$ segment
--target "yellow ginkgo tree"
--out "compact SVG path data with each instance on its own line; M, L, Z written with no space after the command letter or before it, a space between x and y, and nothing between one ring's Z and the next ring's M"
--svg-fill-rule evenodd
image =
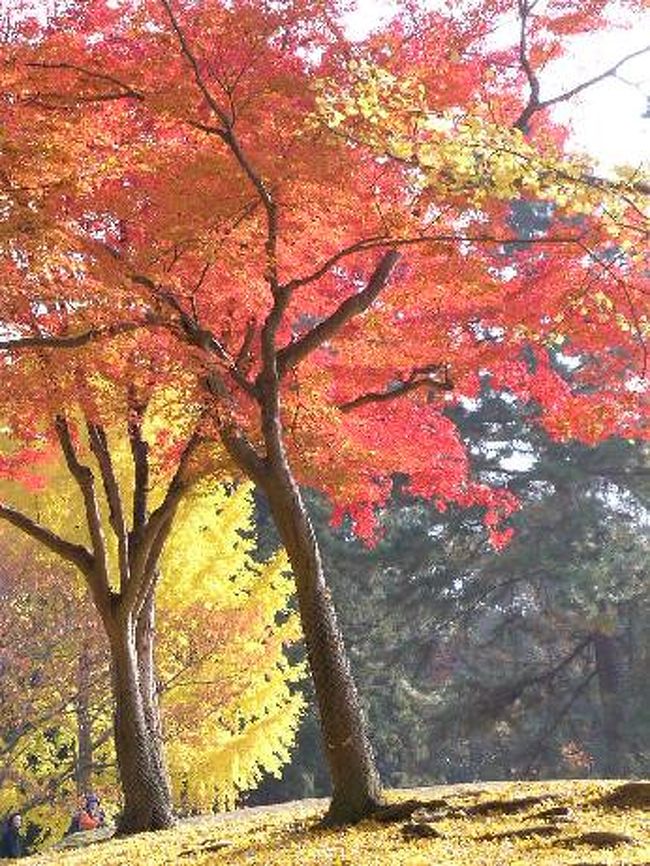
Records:
M301 675L301 667L289 663L283 650L299 636L295 616L289 612L290 582L282 551L267 562L256 561L252 491L229 472L228 460L204 434L202 417L171 392L136 400L133 388L124 398L129 410L126 423L108 425L87 406L53 420L60 449L58 459L45 433L35 437L28 475L10 471L25 456L12 450L11 430L5 430L1 517L25 534L53 575L47 591L54 597L86 596L78 611L90 604L104 629L95 629L110 661L111 678L104 683L114 709L115 753L123 805L119 827L124 830L170 823L173 803L187 809L232 805L239 793L254 786L264 771L277 772L288 759L303 701L291 686ZM117 395L104 395L100 379L95 389L115 413ZM75 676L69 676L69 708L76 702ZM33 743L44 731L34 728ZM63 559L68 569L52 567ZM54 719L48 730L58 729Z

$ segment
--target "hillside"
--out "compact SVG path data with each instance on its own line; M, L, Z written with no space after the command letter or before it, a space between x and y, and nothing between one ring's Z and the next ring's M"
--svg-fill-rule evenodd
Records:
M326 830L317 826L325 801L311 800L184 820L174 830L97 843L74 850L53 850L22 862L68 866L127 866L177 864L185 866L252 866L293 866L432 866L442 864L465 866L521 866L534 862L536 866L646 866L650 861L650 783L574 782L482 783L393 792L390 800L397 805L385 822L369 822L342 830Z

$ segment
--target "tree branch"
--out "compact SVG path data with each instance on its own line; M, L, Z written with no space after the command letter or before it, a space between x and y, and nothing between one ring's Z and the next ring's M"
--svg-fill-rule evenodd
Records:
M181 453L176 470L168 486L163 499L159 506L153 511L142 531L132 558L131 581L123 596L123 613L138 613L156 579L156 568L157 560L172 523L175 512L183 496L191 485L186 476L189 462L202 438L196 428ZM156 556L151 555L157 550Z
M146 405L136 401L134 389L130 388L128 398L129 415L128 426L128 433L134 470L133 509L132 532L136 542L146 523L149 479L149 446L142 436L142 426Z
M285 288L290 291L294 289L310 283L319 279L323 276L338 262L344 258L354 253L376 248L379 246L391 244L391 237L380 235L363 239L340 250L329 258L313 272L303 277L299 277L291 280L285 284Z
M373 402L387 402L407 394L422 387L426 387L442 391L448 391L453 390L453 384L449 377L449 369L446 364L440 365L431 365L413 370L408 378L391 386L387 390L378 392L368 392L348 401L339 404L338 408L343 412L348 412ZM438 378L436 374L443 374L443 379Z
M65 560L75 565L86 577L91 571L94 563L92 554L82 545L69 542L23 513L7 505L0 503L0 518L5 520L31 537Z
M555 96L547 99L540 99L540 82L529 60L526 34L528 17L533 5L524 0L518 0L520 23L519 58L521 66L529 83L530 93L528 102L512 126L526 133L529 121L534 114L551 106L570 99L576 95L609 77L615 76L619 68L629 61L650 51L650 45L630 53L626 55L606 70Z
M392 272L400 256L396 250L391 249L383 255L364 289L342 302L336 310L305 335L277 352L277 369L280 377L291 367L298 363L305 357L338 332L342 326L355 316L365 311L374 301L388 282Z
M189 45L168 0L160 0L168 16L173 29L178 39L182 53L192 68L195 80L197 85L209 107L216 115L223 125L223 129L216 130L222 136L231 125L232 121L218 103L210 92L202 77L198 62Z
M570 697L561 708L552 723L543 733L538 739L534 747L535 750L524 771L524 776L529 776L534 766L536 761L544 749L548 740L559 726L579 697L586 691L598 672L595 670L588 674L586 678L579 684ZM526 749L527 753L530 754L530 749Z
M81 491L84 503L87 523L93 550L93 571L88 575L92 591L100 611L104 613L107 609L110 593L106 544L101 521L101 517L95 492L94 476L91 469L79 461L66 419L60 415L54 420L57 436L69 470Z
M539 81L529 61L527 45L527 26L530 9L527 0L518 0L518 6L520 18L519 60L527 78L530 90L529 102L514 125L524 133L527 129L527 125L530 118L539 108L539 102L540 86Z
M279 288L289 291L317 280L323 276L338 262L352 254L386 247L395 248L431 243L468 243L501 245L514 244L538 245L553 244L563 245L577 243L581 236L526 238L511 236L444 234L436 235L422 234L409 237L398 237L378 236L366 238L340 250L329 258L313 272L307 275L290 280ZM580 180L605 187L609 184L607 180L594 177Z
M76 64L64 62L35 62L27 62L26 67L53 70L65 70L74 71L89 78L93 78L116 85L122 89L121 97L129 96L143 102L145 98L143 94L117 78L107 73L89 69ZM106 95L100 94L100 97L106 98Z
M224 128L212 128L205 126L204 131L218 135L230 149L236 160L255 189L264 207L267 217L267 237L265 242L266 258L266 278L274 295L278 291L277 250L278 227L277 208L272 193L262 178L249 161L233 131L234 117L229 117L214 98L202 77L198 61L192 50L172 9L169 0L160 0L166 11L181 48L181 52L192 68L197 85L208 105L222 124Z
M650 52L650 44L625 56L612 66L603 72L556 96L543 100L539 102L538 110L546 108L552 105L569 99L586 89L600 82L606 78L615 75L619 68L628 61L644 54Z
M243 467L251 479L259 486L266 475L266 467L264 462L253 445L241 431L222 425L219 430L221 440L226 450L238 465Z
M104 327L94 328L79 334L71 335L36 335L25 337L19 337L0 341L0 351L10 351L14 349L30 348L35 347L43 349L52 348L75 349L95 341L111 337L155 324L163 324L156 320L150 319L144 322L126 322L118 323Z
M251 349L255 337L257 324L255 317L251 317L248 322L245 335L235 361L235 369L244 375L247 373L251 363Z
M178 316L178 323L189 343L198 347L211 354L216 355L224 365L227 373L241 389L254 398L256 394L255 387L238 368L237 362L210 330L202 328L195 318L187 313L173 293L167 291L145 275L132 275L132 281L149 289L155 297L165 302Z
M127 530L119 485L115 474L105 431L101 426L87 422L90 446L100 468L107 502L109 507L109 517L110 523L117 540L118 552L120 591L123 591L129 581L130 575Z

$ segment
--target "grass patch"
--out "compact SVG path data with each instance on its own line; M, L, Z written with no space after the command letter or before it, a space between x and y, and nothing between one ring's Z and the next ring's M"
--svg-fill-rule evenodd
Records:
M28 864L72 866L162 866L167 863L188 866L425 866L577 866L650 866L650 822L646 803L614 796L621 783L584 781L520 783L487 783L390 792L390 799L396 803L417 800L419 807L395 812L395 820L367 821L355 827L335 830L317 826L326 802L306 801L181 821L173 830L99 842L76 850L52 850L21 862Z

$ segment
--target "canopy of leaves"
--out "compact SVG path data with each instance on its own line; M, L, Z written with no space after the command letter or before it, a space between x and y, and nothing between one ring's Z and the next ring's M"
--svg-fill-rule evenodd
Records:
M444 408L478 393L480 373L489 372L496 386L538 403L542 424L556 437L595 441L611 435L647 435L643 402L646 362L648 269L645 260L647 179L631 170L605 180L594 176L588 158L568 151L566 130L554 123L548 109L574 93L545 98L545 64L565 51L568 36L603 29L622 9L642 15L643 2L589 2L570 12L561 0L536 9L522 1L512 43L497 50L489 37L512 5L488 0L470 3L466 16L410 3L387 27L356 44L342 34L337 2L298 0L277 3L164 0L74 0L47 19L16 17L2 44L3 126L1 143L3 292L0 310L12 362L2 366L3 393L12 394L13 429L27 440L43 430L43 415L76 400L101 413L87 387L99 373L109 381L180 381L189 401L207 408L221 436L261 449L262 413L273 370L281 377L282 417L298 479L322 488L367 541L373 538L373 509L387 500L395 471L407 472L413 494L484 507L497 546L507 539L498 522L515 508L511 497L469 480L466 450ZM512 201L547 204L552 218L525 238L511 228ZM548 362L548 346L559 346L581 365L571 384Z

